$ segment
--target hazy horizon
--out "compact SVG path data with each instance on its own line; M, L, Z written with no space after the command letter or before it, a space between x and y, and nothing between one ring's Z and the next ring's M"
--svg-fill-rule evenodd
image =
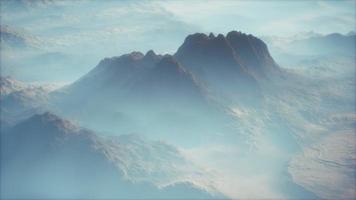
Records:
M356 193L356 76L356 1L321 1L241 0L152 1L48 0L0 0L1 45L0 52L0 126L1 135L0 198L38 199L36 198L69 199L78 198L175 199L356 199Z

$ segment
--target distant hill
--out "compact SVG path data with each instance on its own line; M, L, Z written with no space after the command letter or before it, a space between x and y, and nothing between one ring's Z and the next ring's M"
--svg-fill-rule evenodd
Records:
M276 60L283 66L295 65L299 65L300 61L304 62L305 60L322 59L322 61L325 57L337 59L341 57L347 57L353 60L355 55L356 49L356 35L352 32L345 35L338 33L333 33L325 35L315 33L311 32L312 33L305 33L289 37L279 37L267 36L262 38L269 44L272 53Z
M350 34L352 35L344 35L337 33L333 33L331 34L311 37L306 39L294 41L290 44L291 51L297 52L295 53L316 55L321 54L335 54L348 55L355 56L356 35Z

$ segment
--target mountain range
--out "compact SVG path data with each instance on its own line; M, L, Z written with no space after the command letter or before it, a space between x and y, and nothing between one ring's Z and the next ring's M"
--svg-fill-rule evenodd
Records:
M341 57L346 57L353 60L355 55L355 50L356 36L354 32L351 32L347 34L333 33L324 35L312 32L302 33L294 36L286 37L280 37L276 36L272 37L262 37L264 41L266 41L269 46L272 53L275 59L283 66L288 67L299 66L304 65L299 62L304 62L309 60L318 59L323 60L332 58L333 59L338 59Z
M57 90L33 86L5 77L1 77L1 95L2 111L1 122L2 126L1 145L1 183L2 198L36 198L40 197L53 198L83 197L94 198L162 198L175 197L200 199L223 197L211 182L214 175L200 168L190 161L175 146L161 142L151 142L134 133L140 133L160 140L164 139L179 144L191 145L203 142L211 135L235 131L230 125L233 119L225 102L253 105L257 102L247 102L257 96L263 100L259 82L280 73L280 69L269 54L266 45L254 36L236 32L229 32L226 36L198 34L189 35L174 55L157 55L152 49L145 54L134 52L117 57L103 59L95 68L74 83ZM80 126L49 112L43 113L45 109L78 121ZM106 131L117 136L104 136Z
M191 140L197 136L196 140L202 140L202 135L210 133L215 134L221 130L232 131L228 125L233 119L225 113L229 112L227 105L239 104L249 106L255 106L263 102L263 93L260 87L261 82L267 81L275 76L279 76L282 72L269 53L266 44L256 37L239 32L233 31L225 36L221 34L214 36L214 34L207 35L200 33L189 35L174 55L157 55L152 49L145 54L134 52L117 57L103 59L94 69L72 84L51 94L51 102L56 108L56 112L73 119L83 122L84 126L99 130L109 131L120 130L124 132L145 132L149 134L159 135L163 134L175 135L177 140ZM172 130L172 125L176 127Z
M338 33L329 34L320 36L315 36L308 38L300 40L293 41L290 45L291 51L298 52L303 52L303 54L320 55L320 54L345 55L349 55L354 56L353 52L355 51L355 47L356 35L354 34L345 35Z
M322 197L331 195L323 188L332 188L336 185L324 183L321 189L315 188L320 182L304 178L307 173L299 167L299 162L309 162L314 171L321 167L309 161L315 155L294 157L297 153L306 149L314 152L312 144L318 137L336 131L350 131L354 124L352 114L348 113L353 107L354 97L351 92L354 88L352 70L353 60L346 59L346 55L336 59L325 54L310 61L301 62L307 70L303 73L286 68L280 68L273 59L265 43L257 37L235 31L223 35L197 33L188 36L174 54L158 55L152 49L146 53L134 52L101 60L97 66L76 81L58 89L17 81L9 77L1 77L1 184L1 197L12 198L135 198L174 198L201 199L250 196L249 191L243 191L244 181L236 180L239 174L246 178L257 174L271 178L266 185L280 184L289 191L281 191L296 198L314 197L295 183ZM334 177L342 177L343 170L335 170L327 165L322 164ZM49 62L57 60L61 55L49 54ZM343 151L350 151L348 147L336 154L344 157ZM334 112L339 118L329 119ZM342 179L346 183L352 179ZM346 161L351 156L345 155Z

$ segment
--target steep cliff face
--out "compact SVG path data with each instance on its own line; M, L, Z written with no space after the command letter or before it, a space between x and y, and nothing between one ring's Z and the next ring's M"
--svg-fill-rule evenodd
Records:
M226 39L234 50L236 55L238 59L241 63L247 70L249 72L257 77L262 78L266 78L270 74L279 71L279 68L271 56L268 50L267 46L263 41L256 37L239 32L235 31L231 31L226 35Z
M204 34L198 33L197 34L189 35L174 55L179 62L186 68L189 70L211 90L215 95L227 98L234 102L247 103L253 103L257 102L262 98L260 88L258 82L261 77L259 74L264 74L263 69L255 70L251 70L255 68L247 64L254 63L249 59L255 59L249 55L253 52L245 52L249 57L245 56L241 56L234 45L241 42L235 41L231 42L231 33L226 37L220 33L217 37L212 34L208 36ZM246 43L247 38L243 38L241 44ZM240 51L248 51L243 49Z

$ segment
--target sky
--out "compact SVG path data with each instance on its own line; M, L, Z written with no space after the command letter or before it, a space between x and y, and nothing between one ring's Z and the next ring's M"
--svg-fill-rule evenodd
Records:
M275 35L284 36L311 31L325 34L335 32L345 33L355 30L355 1L259 1L255 0L251 1L145 1L100 1L47 1L43 0L33 2L13 1L24 5L14 11L14 6L8 6L6 2L1 11L1 23L15 28L22 29L31 34L42 37L47 43L62 49L68 46L88 46L93 41L99 41L104 44L108 43L121 49L132 49L131 46L145 50L159 46L157 51L173 51L178 47L173 45L178 39L181 43L187 33L204 32L224 33L234 30L238 30L256 35ZM163 40L162 44L156 45L157 40ZM169 39L173 41L167 43Z
M186 35L198 32L211 33L226 33L232 30L240 31L258 36L290 36L301 33L312 32L324 34L336 32L345 34L351 31L355 31L355 19L356 1L313 1L305 0L286 1L278 0L274 1L270 0L235 1L231 0L211 1L196 0L192 1L110 1L80 0L76 1L66 0L59 1L49 0L10 0L1 2L1 25L21 33L29 44L34 46L42 53L60 52L89 62L81 63L91 69L104 57L116 56L134 51L140 51L144 53L151 49L160 54L174 53L183 42ZM1 52L3 60L7 61L13 59L20 60L18 51L8 51L3 48ZM78 72L72 79L80 76Z

